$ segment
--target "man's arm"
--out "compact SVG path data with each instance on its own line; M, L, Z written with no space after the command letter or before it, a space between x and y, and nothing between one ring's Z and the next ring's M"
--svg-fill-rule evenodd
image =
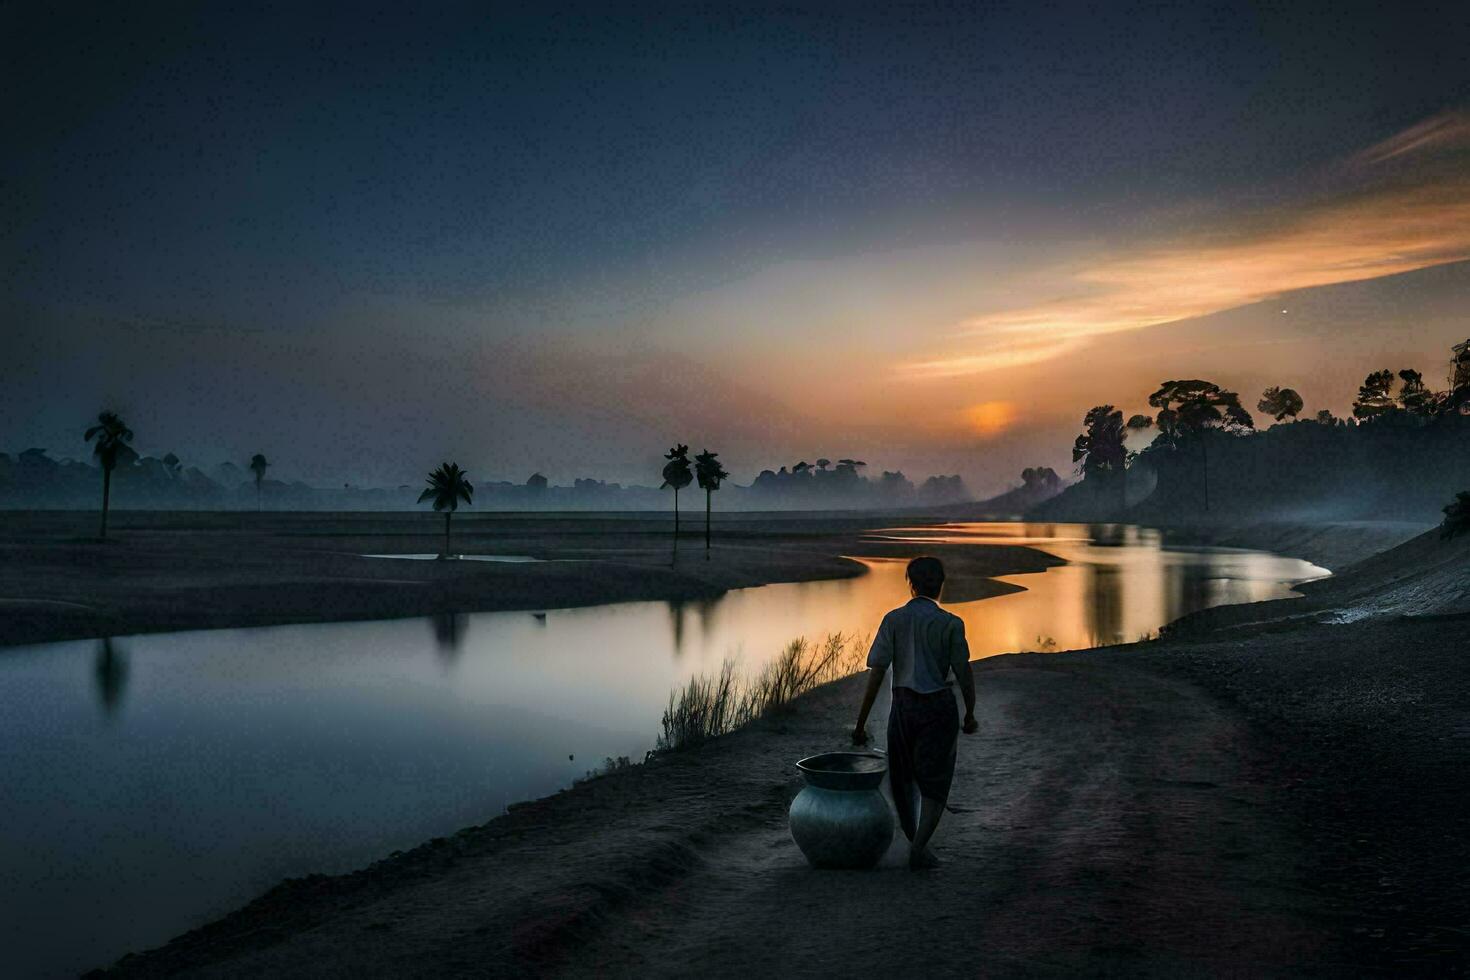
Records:
M951 637L951 667L963 697L965 708L965 715L961 730L966 734L972 734L979 729L974 715L976 699L968 645L962 620L956 619Z
M852 740L855 745L864 745L868 740L866 725L869 714L881 687L882 681L894 658L894 652L890 626L890 617L886 615L880 623L866 661L869 671L868 681L856 726L852 734Z
M887 668L883 666L869 667L867 685L858 716L857 722L852 734L852 742L856 745L866 744L869 738L866 731L866 725L872 707L880 690Z
M979 729L974 715L976 702L974 683L970 665L967 661L963 667L955 670L956 678L962 694L965 706L965 714L962 730L965 734L972 734Z

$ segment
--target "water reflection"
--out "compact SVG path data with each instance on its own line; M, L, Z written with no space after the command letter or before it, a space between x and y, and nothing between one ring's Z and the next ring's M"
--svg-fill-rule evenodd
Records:
M723 638L720 634L720 608L728 596L691 600L670 600L666 603L673 646L673 652L676 657L683 655L686 644L686 634L690 627L691 620L697 620L701 647L707 647L713 642L717 642Z
M630 603L532 613L443 614L430 620L324 624L133 637L124 651L109 641L14 648L0 658L0 827L0 909L0 944L15 975L77 972L131 949L157 944L289 875L349 870L388 852L489 819L509 802L553 793L586 771L574 759L643 758L671 689L735 653L754 669L798 635L870 634L882 613L906 598L902 559L862 559L868 573L857 578L736 590L716 600ZM975 657L1026 649L1065 649L1137 638L1205 604L1290 596L1290 583L1323 573L1306 563L1253 552L1164 548L1156 533L1125 526L980 524L884 531L874 536L945 555L975 544L1036 545L1069 561L1046 572L1005 577L1026 591L948 606L965 620Z
M1087 567L1089 598L1088 603L1090 634L1101 643L1115 643L1129 639L1123 633L1126 579L1119 567L1106 565L1092 565ZM1118 544L1108 544L1103 547L1116 547Z
M116 649L113 638L105 638L98 641L94 671L95 675L98 701L104 718L111 719L119 708L126 687L128 668L126 653Z
M676 658L682 655L684 647L684 612L685 604L684 600L669 600L667 604L671 630L673 654Z
M439 655L446 665L452 665L457 659L463 645L468 626L468 617L462 613L450 612L441 612L430 617L431 626Z
M977 523L917 528L895 528L874 536L883 541L924 545L942 556L945 548L975 544L1033 546L1064 559L1069 563L1042 573L1000 577L1001 581L1022 585L1027 591L948 607L965 620L973 654L978 657L1019 650L1068 650L1139 640L1183 615L1216 605L1284 598L1294 595L1290 585L1329 574L1326 570L1296 559L1237 549L1165 547L1158 531L1127 525Z
M718 611L720 604L720 598L707 598L694 601L693 605L699 621L701 636L706 645L716 636Z

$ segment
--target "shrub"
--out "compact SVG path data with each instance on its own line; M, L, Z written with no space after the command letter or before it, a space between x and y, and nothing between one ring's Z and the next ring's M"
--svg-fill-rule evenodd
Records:
M668 706L662 716L662 732L657 743L659 751L687 748L724 734L738 726L734 721L740 701L736 688L735 661L726 658L717 674L693 676L684 688L671 692Z
M658 740L658 751L672 751L691 747L741 728L755 720L789 706L792 701L821 684L858 671L864 664L865 645L857 636L830 634L820 646L801 638L789 642L779 655L752 677L738 678L735 661L727 659L715 674L693 676L685 686L673 692L662 718L662 733Z

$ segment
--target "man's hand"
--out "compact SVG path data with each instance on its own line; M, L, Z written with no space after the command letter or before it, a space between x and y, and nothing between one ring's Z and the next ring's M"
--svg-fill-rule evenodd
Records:
M871 708L880 690L882 680L886 672L886 667L873 667L868 670L868 678L863 700L851 737L852 744L856 746L866 745L869 741L866 726Z
M978 723L973 714L967 714L964 719L962 726L963 733L967 735L974 734L978 729Z

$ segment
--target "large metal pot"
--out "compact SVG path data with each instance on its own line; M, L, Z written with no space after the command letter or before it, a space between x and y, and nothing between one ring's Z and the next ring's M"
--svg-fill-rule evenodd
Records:
M870 753L836 752L809 757L796 763L807 784L790 804L789 819L792 836L810 863L817 868L870 869L886 853L893 835L893 815L879 789L887 772L886 758Z

